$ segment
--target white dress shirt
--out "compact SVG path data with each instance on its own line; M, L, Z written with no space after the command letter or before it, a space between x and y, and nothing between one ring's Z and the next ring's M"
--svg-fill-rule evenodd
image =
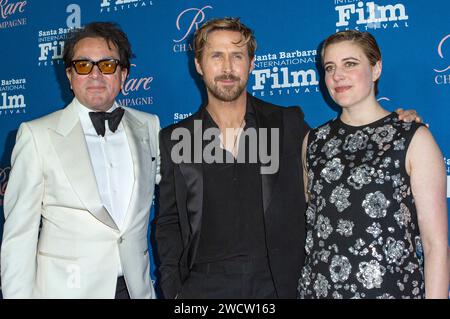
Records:
M97 134L88 113L93 111L85 106L78 101L76 103L79 113L80 120L84 133L101 200L104 206L111 216L121 232L123 231L126 215L131 198L134 179L132 158L125 130L121 121L115 133L110 130L107 121L105 121L105 136L103 137ZM111 112L119 106L115 103L107 112ZM119 276L122 276L122 268L119 260Z

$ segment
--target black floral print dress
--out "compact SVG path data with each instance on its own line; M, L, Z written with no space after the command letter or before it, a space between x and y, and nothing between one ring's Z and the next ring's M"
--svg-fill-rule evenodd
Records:
M394 112L381 119L368 125L356 127L347 125L337 118L310 132L307 151L307 163L309 203L306 215L307 224L306 259L298 286L298 298L424 298L423 252L413 196L411 192L410 179L405 168L405 158L410 141L420 124L400 122Z

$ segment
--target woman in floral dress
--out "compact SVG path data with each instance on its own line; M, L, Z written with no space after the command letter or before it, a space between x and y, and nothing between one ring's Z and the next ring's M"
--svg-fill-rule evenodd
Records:
M335 102L342 107L342 115L311 131L303 143L303 160L308 207L306 215L307 222L306 259L298 286L299 298L448 298L449 267L447 263L447 248L448 230L446 200L446 179L443 157L430 132L423 124L399 122L397 115L382 108L376 100L377 84L382 69L381 54L375 39L370 34L351 30L333 34L323 43L322 60L328 92Z

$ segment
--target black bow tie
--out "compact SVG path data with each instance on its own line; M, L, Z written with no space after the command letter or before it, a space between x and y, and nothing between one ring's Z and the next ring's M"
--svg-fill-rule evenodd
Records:
M105 112L88 112L94 127L98 135L105 136L105 122L107 119L109 128L113 132L115 132L123 116L125 110L123 108L119 107L114 110L114 111L109 113Z

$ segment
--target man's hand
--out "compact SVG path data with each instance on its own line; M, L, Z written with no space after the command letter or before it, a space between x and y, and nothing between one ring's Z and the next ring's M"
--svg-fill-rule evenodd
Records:
M410 122L414 121L418 123L422 123L423 121L423 119L419 116L415 110L404 110L401 108L399 108L394 111L398 114L400 120L402 120L406 122ZM430 125L426 124L427 127Z

